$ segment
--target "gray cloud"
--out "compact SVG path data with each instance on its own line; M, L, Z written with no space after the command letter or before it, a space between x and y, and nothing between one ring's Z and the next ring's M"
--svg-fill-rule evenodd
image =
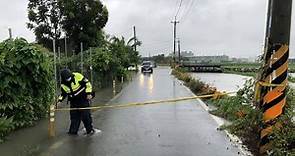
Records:
M196 4L188 14L186 14L190 0L183 0L183 10L180 11L180 23L178 26L178 35L181 39L182 45L182 49L187 50L192 50L198 55L208 55L225 54L238 57L252 57L261 54L263 45L265 26L265 17L267 0L195 0L194 4ZM118 35L128 36L132 35L131 25L136 25L138 29L138 36L143 41L143 45L140 49L142 55L155 54L162 52L172 51L172 26L171 21L175 12L176 4L177 0L129 0L125 1L119 0L105 0L110 12L110 20L106 28L107 32ZM291 56L294 56L294 46L291 46ZM292 44L295 38L292 33L291 44Z
M180 23L178 26L178 35L181 40L183 50L192 50L199 55L207 55L226 54L231 56L242 57L256 56L261 54L264 36L266 5L267 0L194 0L194 3L189 0L183 0L183 6L179 15ZM146 56L150 53L151 55L165 52L167 53L172 51L172 46L173 28L170 22L175 14L178 0L103 0L109 9L110 17L109 21L105 29L107 33L128 38L132 36L132 28L134 24L137 28L137 34L139 38L144 43L140 49L142 55ZM26 38L30 41L34 41L34 36L32 32L27 29L25 24L27 21L27 0L8 0L10 1L0 0L0 39L5 39L8 35L8 27L12 27L14 36L22 36ZM293 43L294 45L295 36L292 30L291 43L291 56L295 56ZM291 29L295 30L294 24ZM186 11L191 8L191 12Z
M0 0L0 40L7 39L8 35L8 28L12 28L13 32L13 36L23 37L30 41L34 41L34 37L33 33L26 28L27 16L27 5L28 1L26 0L8 0L10 1L4 0Z

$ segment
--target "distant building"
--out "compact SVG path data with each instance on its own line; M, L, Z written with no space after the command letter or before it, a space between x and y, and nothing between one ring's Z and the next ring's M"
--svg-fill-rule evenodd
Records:
M194 63L219 63L226 62L230 61L230 60L229 56L225 55L220 55L218 56L199 56L185 57L185 62Z
M248 58L231 58L230 60L231 62L240 63L244 63L251 62Z
M189 51L182 51L181 53L181 57L193 57L194 55L195 54L191 51L187 52ZM178 55L177 54L177 56L178 56Z
M191 51L182 51L181 53L181 57L193 57L194 55L195 54ZM174 54L172 53L174 52L170 53L167 55L173 57ZM178 55L178 51L176 51L175 56L178 57L179 53Z
M289 63L295 63L295 58L289 58Z

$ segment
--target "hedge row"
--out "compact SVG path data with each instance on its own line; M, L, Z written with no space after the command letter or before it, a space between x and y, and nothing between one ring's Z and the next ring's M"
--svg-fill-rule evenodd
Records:
M28 43L25 39L20 38L13 40L12 39L4 41L0 43L0 115L0 142L3 141L4 136L16 129L33 125L35 121L45 116L49 106L52 101L54 94L54 82L52 58L46 50L40 46Z

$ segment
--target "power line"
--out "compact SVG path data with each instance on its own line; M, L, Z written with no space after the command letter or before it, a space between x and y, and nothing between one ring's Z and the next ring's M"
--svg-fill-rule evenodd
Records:
M179 13L179 18L180 16L179 20L180 19L186 14L187 14L188 11L191 6L191 5L194 0L186 0L188 1L183 1L182 6L184 6L186 7L182 7L181 11Z
M168 40L164 41L159 41L153 42L143 43L144 46L148 46L146 45L151 46L156 45L160 45L164 43L170 43L171 41L172 40Z
M175 8L174 8L172 16L175 16L176 13L178 8L179 3L178 5L178 0L175 0Z
M177 12L175 16L176 19L182 6L182 4L183 0L180 0L179 6Z
M182 16L181 20L183 24L185 20L186 21L187 18L191 12L197 5L196 0L192 0L189 8L184 16Z
M153 49L151 48L157 48L163 46L168 46L172 44L169 42L170 43L160 44L149 46L144 45L141 47L145 47Z
M181 16L180 20L182 21L189 13L193 7L193 6L195 2L195 0L193 0L189 1L189 2L186 9L185 8L186 12L182 15L184 16Z

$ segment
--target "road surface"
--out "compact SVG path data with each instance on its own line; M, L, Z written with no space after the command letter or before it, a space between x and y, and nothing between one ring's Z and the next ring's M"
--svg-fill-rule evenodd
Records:
M93 113L95 127L99 128L103 132L97 135L89 137L85 136L72 137L65 134L67 127L64 127L64 132L59 132L57 138L46 142L34 150L34 154L45 156L79 156L83 155L88 156L234 156L238 155L239 149L231 144L225 133L217 130L218 125L208 112L206 112L197 100L186 101L178 102L172 105L167 104L107 110L97 111ZM139 102L174 98L192 96L192 93L183 86L180 82L170 75L170 69L161 67L154 70L154 74L138 74L131 83L126 86L119 95L112 100L109 104L119 104L131 102Z

